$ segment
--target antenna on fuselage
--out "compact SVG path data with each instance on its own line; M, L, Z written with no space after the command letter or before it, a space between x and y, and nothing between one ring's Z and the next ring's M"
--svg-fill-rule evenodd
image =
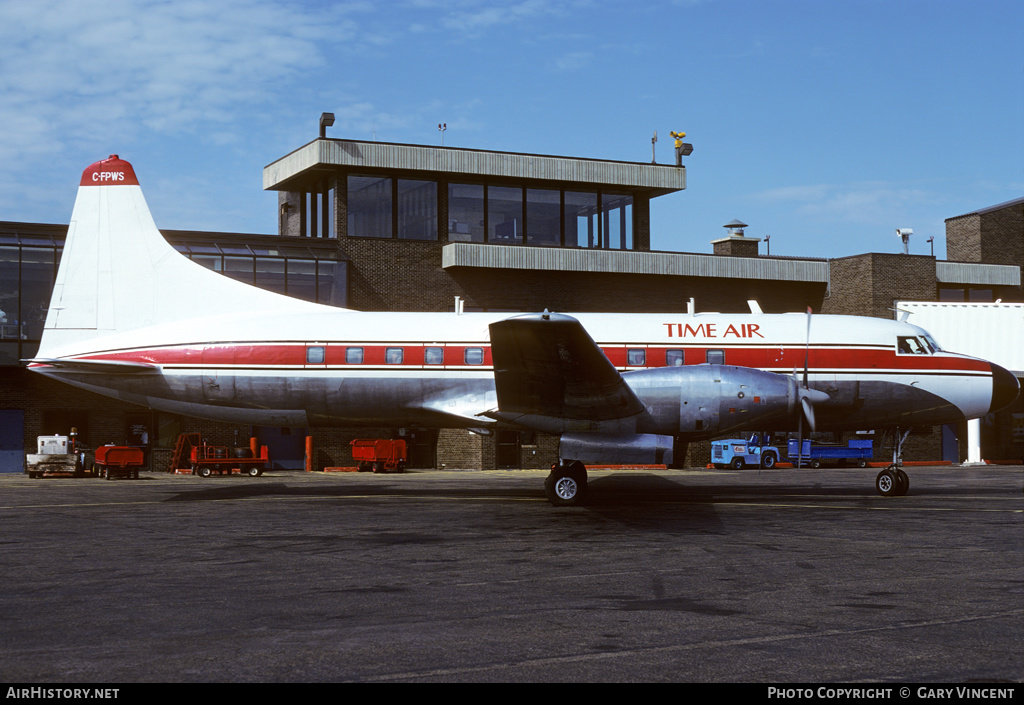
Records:
M904 309L898 308L889 309L898 314L897 320L901 322L906 322L913 311Z

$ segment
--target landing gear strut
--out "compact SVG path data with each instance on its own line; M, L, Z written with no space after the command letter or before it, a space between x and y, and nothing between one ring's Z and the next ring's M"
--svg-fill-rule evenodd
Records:
M909 477L906 472L902 470L902 447L904 442L909 434L909 430L900 435L898 427L893 433L894 443L892 464L880 472L876 478L876 489L882 496L905 496L909 488Z
M562 460L561 462L552 466L551 472L545 480L545 491L548 499L554 506L581 506L585 501L588 489L586 469L582 462L574 460Z

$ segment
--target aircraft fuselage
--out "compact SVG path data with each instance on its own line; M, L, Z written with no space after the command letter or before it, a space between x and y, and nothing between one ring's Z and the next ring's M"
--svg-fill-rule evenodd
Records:
M115 372L109 367L33 365L36 370L75 385L161 410L214 419L263 425L406 426L488 428L496 424L480 414L496 406L493 366L487 326L509 314L420 314L338 311L281 321L271 340L250 335L260 324L258 317L217 317L190 324L162 326L89 341L89 349L62 355L62 360L152 365L152 372ZM802 377L806 359L808 387L828 394L828 400L815 405L819 431L951 423L988 413L1015 384L1002 378L1004 371L984 361L939 350L922 329L899 321L832 316L814 316L809 339L803 314L575 314L647 408L634 420L632 432L702 435L698 429L673 427L673 411L666 411L664 376L654 384L645 383L652 370L715 363ZM777 419L775 429L792 427L794 419ZM918 352L903 351L908 338ZM694 402L703 394L694 389Z

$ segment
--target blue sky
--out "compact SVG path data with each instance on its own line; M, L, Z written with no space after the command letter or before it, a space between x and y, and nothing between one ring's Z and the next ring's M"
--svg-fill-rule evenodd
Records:
M1024 3L1019 0L512 0L402 0L370 2L288 2L284 0L0 1L0 155L0 220L67 223L82 169L113 152L133 163L160 228L272 233L276 227L276 194L262 191L262 167L316 137L320 112L337 114L329 137L440 145L439 123L447 123L446 146L648 162L655 130L659 163L673 161L671 130L685 130L695 152L687 158L688 190L652 202L652 249L706 253L733 218L749 223L748 236L771 237L772 255L831 257L901 250L895 228L914 228L910 252L945 254L944 219L1024 196Z

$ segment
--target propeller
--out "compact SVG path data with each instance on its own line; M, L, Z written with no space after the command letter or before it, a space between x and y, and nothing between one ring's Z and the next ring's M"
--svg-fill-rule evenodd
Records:
M796 398L799 402L798 433L798 468L802 466L803 434L803 426L805 419L811 432L815 431L815 417L813 403L825 401L829 398L827 394L809 388L808 380L810 332L812 316L812 309L807 307L807 325L805 341L805 354L802 384L797 384L795 369L794 372L794 381Z

